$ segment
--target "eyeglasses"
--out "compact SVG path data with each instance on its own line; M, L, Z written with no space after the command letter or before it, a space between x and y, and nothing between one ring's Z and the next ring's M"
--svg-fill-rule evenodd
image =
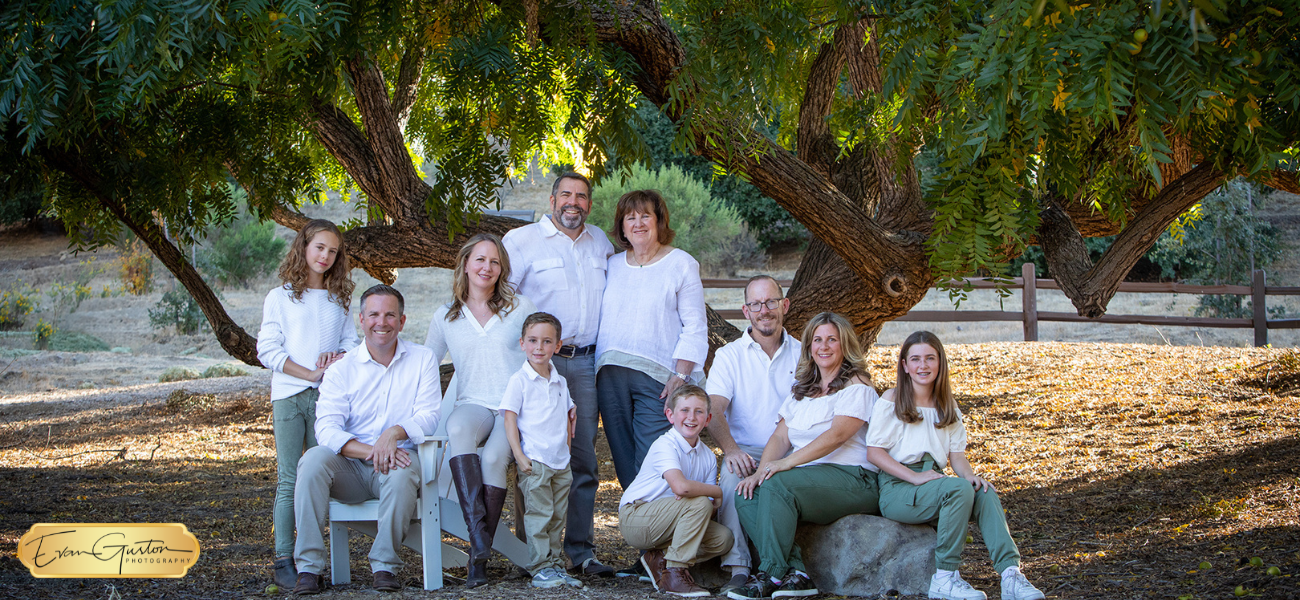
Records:
M770 311L774 311L781 303L782 299L778 298L779 299L770 299L762 302L756 301L745 303L744 306L748 308L752 312L758 312L764 307Z

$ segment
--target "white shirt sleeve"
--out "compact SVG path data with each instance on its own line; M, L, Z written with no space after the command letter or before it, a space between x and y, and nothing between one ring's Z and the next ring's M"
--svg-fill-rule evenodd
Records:
M523 400L525 379L517 373L509 378L498 410L509 410L517 414L521 411Z
M355 437L344 429L350 401L346 396L346 387L343 380L346 376L337 369L326 369L325 375L321 383L316 408L315 432L318 443L329 448L338 455L347 442Z
M958 420L953 424L949 426L948 439L948 452L964 452L968 443L967 433L961 413L958 409Z
M723 351L721 347L716 354L706 379L706 390L709 395L716 395L726 398L730 401L735 401L735 381L737 368L736 361L732 359L732 353Z
M682 284L677 293L678 315L681 321L682 328L672 354L673 359L692 361L697 368L702 368L708 354L708 330L703 288L699 273L699 263L690 257Z
M833 414L837 416L849 416L867 422L871 422L872 412L872 407L876 400L877 396L872 386L864 384L855 384L847 387L837 394Z
M894 413L895 407L894 402L879 400L874 403L868 431L866 444L870 447L879 447L888 450L893 449L902 436L904 423L896 417Z
M345 352L354 348L360 343L356 330L356 326L351 318L350 304L349 308L343 309L344 313L343 323L340 328L339 337L336 350Z
M267 295L264 301L262 325L258 333L257 342L258 358L262 365L273 371L283 373L283 366L290 356L284 347L285 341L280 304L283 293L280 288L276 288Z
M510 261L511 271L509 282L515 290L519 290L525 275L528 270L527 263L523 262L524 252L516 241L519 235L522 235L519 229L508 231L502 239L502 244Z
M441 379L439 367L439 358L428 354L421 362L419 380L416 387L412 416L398 423L405 431L409 440L414 444L418 445L424 442L427 436L435 433L440 419L441 397Z
M448 351L448 347L443 327L446 325L446 316L448 312L447 307L443 306L436 310L430 323L429 328L424 345L432 350L434 354L434 360L439 364Z

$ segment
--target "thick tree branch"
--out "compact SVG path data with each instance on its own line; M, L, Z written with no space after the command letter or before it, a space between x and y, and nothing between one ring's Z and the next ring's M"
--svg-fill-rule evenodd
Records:
M417 99L418 84L423 71L424 61L424 46L415 40L409 40L399 67L398 77L395 83L392 102L392 108L400 131L404 132L412 109Z
M1278 190L1294 194L1300 194L1300 179L1294 171L1273 170L1264 174L1261 179L1261 183Z
M839 85L839 80L845 61L848 26L837 30L832 40L822 45L810 68L800 109L797 133L797 148L798 158L827 176L838 152L826 121L831 109L833 100Z
M1049 267L1062 290L1072 301L1081 316L1093 318L1103 315L1107 305L1128 273L1172 221L1223 183L1227 176L1208 163L1202 163L1166 185L1127 225L1095 265L1091 263L1081 234L1067 215L1055 203L1042 209L1038 240L1044 251Z
M122 200L109 190L102 176L88 167L88 161L61 151L47 149L42 154L49 164L75 180L94 196L103 208L113 215L139 237L187 290L201 308L222 348L231 356L251 366L262 367L257 355L256 340L231 318L214 292L185 258L183 253L167 239L161 227L150 218L137 218Z
M415 226L424 217L423 200L431 190L416 171L408 153L397 113L390 101L384 76L376 63L366 56L358 55L344 63L351 81L353 94L362 120L368 145L379 176L378 196L368 194L371 201L380 205L395 224L408 228ZM420 202L410 202L417 197Z

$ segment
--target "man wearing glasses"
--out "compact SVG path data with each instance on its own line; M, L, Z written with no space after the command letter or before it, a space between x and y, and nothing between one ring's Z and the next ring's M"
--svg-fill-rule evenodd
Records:
M717 350L706 383L712 406L712 417L708 430L725 454L718 485L725 491L718 521L732 531L736 541L731 551L722 558L723 567L731 567L732 577L719 595L746 584L751 560L747 539L744 535L735 508L735 490L740 480L750 475L757 466L765 445L775 430L778 410L793 386L801 348L801 342L784 330L784 317L790 305L777 281L772 276L760 275L751 278L746 285L742 310L751 325L738 339Z

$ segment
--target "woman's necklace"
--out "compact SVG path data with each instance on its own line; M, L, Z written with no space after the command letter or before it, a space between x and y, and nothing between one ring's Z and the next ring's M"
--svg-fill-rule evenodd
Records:
M647 265L639 259L635 251L631 252L634 262L635 260L637 268L642 268ZM654 252L650 255L649 261L653 261L661 249L662 247L656 248Z

